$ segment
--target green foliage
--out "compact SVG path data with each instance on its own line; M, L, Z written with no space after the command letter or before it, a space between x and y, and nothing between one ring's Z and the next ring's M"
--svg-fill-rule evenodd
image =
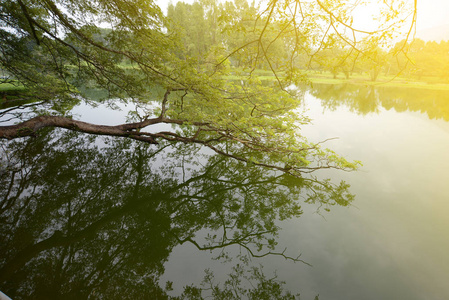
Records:
M222 3L206 0L190 4L179 3L168 8L167 18L152 0L1 0L0 8L0 68L25 88L22 96L29 104L26 111L19 107L1 110L0 118L11 115L15 126L0 126L0 137L11 139L29 135L34 139L18 139L8 144L7 161L1 164L2 211L1 235L0 282L23 298L38 297L51 290L53 298L114 298L120 295L135 299L153 296L169 298L156 280L173 246L189 242L200 250L214 250L236 244L256 257L274 253L298 261L277 251L278 221L302 215L300 199L328 210L333 205L348 206L353 199L346 183L336 184L307 174L325 168L355 170L360 163L347 161L319 143L311 143L301 134L301 127L310 120L298 109L303 91L297 85L305 79L303 69L335 55L335 46L342 47L337 60L324 65L344 64L351 51L362 52L362 46L382 43L389 37L388 30L400 12L409 13L395 1L390 5L382 4L379 18L387 27L367 34L360 42L355 40L350 13L354 5L345 1L269 1L263 7L240 0ZM241 295L256 299L294 299L276 278L268 278L256 268L249 272L237 267L222 287L211 283L211 274L206 278L217 298L236 299ZM119 102L133 102L137 108L126 123L115 126L97 126L76 121L70 110L81 101L94 105L104 101L114 107ZM79 136L77 131L101 135L117 135L128 139L107 138L101 141L107 146L100 149L94 136ZM184 294L192 299L201 299L201 287L187 287ZM203 165L194 163L205 149L212 150ZM60 126L71 130L64 134L41 127ZM255 281L254 290L239 285L242 279ZM87 96L98 89L104 91L96 100ZM203 240L195 235L205 228L209 233ZM55 122L73 119L70 127ZM276 79L269 82L261 80L269 74ZM185 169L184 161L191 161L194 166ZM170 146L174 151L167 154L164 149ZM154 158L161 152L163 156L159 161ZM25 280L14 280L26 273ZM133 139L153 144L134 143ZM48 125L41 119L55 121Z
M386 27L374 32L366 32L362 40L356 41L350 13L354 6L342 1L269 1L264 7L242 1L219 3L215 1L203 1L186 4L181 2L168 7L167 18L151 0L109 1L13 0L0 3L1 68L5 70L25 87L29 95L50 105L51 109L36 109L33 116L45 114L70 117L70 109L87 94L82 92L102 89L107 92L100 99L82 99L95 104L99 101L126 102L132 101L141 105L151 103L160 107L148 109L146 115L134 114L136 123L118 126L119 135L154 143L165 141L200 144L218 153L245 163L281 171L296 176L322 168L355 169L358 164L350 163L316 144L310 143L301 134L301 126L309 120L296 109L301 101L301 91L291 87L305 80L302 69L318 63L338 73L341 69L349 76L350 62L363 52L376 53L364 45L380 45L390 36L388 32L403 9L402 2L380 6L379 17ZM174 125L171 131L149 132L141 129L146 126L167 123ZM273 82L264 82L255 69L263 69L276 78ZM100 127L85 132L105 134ZM154 90L162 90L166 93L156 97ZM31 115L23 115L18 117L25 122ZM81 130L81 126L73 126L69 129ZM10 133L1 137L15 136Z

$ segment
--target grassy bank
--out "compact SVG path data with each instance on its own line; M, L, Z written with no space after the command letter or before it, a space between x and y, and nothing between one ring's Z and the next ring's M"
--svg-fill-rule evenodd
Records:
M371 86L397 87L404 88L411 88L435 90L445 90L449 91L449 84L441 81L439 78L423 78L422 80L418 80L397 76L389 76L379 75L376 81L372 81L368 74L354 74L349 77L349 79L346 79L343 74L339 74L336 78L329 72L325 72L305 71L305 75L307 76L309 82L313 83L330 84L349 84ZM259 70L255 70L252 74L256 75L261 80L271 81L277 79L272 75L271 71ZM230 75L225 78L232 79L241 79L241 77L234 75ZM281 77L283 74L279 74Z
M6 93L12 91L22 91L25 89L22 85L10 83L1 83L0 86L0 93Z
M449 90L449 83L439 82L437 78L424 78L421 81L397 76L379 76L376 81L372 81L367 74L353 74L348 80L342 75L337 76L337 78L333 78L331 73L324 72L322 73L308 72L309 79L312 83L335 84L349 84L373 86L399 87L404 88L412 88L436 90Z
M435 90L445 90L449 91L449 83L444 83L438 78L425 78L418 80L397 76L388 76L380 75L375 82L371 80L368 74L352 74L348 80L340 73L336 78L329 72L304 71L310 83L331 84L349 84L371 86L398 87L403 88L411 88ZM0 83L0 95L4 98L8 95L15 95L26 88L18 84L6 83ZM257 69L252 72L259 79L263 81L272 81L276 80L271 71ZM241 70L236 70L235 75L229 75L224 78L231 80L243 79L239 74L249 74L244 72ZM128 69L133 67L130 65L124 65L123 68ZM284 74L280 73L280 77Z

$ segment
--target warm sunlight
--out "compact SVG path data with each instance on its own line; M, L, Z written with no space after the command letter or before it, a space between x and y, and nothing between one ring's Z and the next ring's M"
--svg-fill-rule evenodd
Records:
M445 0L417 0L417 13L416 36L422 39L427 40L449 40L449 20L448 16L449 6L449 1ZM355 23L358 24L363 28L375 29L378 24L374 21L372 19L371 15L376 11L377 5L378 1L370 0L371 4L369 4L365 7L360 7L354 15L355 17ZM410 6L413 2L413 0L407 0Z
M449 1L445 0L419 0L417 5L418 9L418 18L417 27L418 31L435 27L446 25L449 27L449 20L448 16L449 8Z
M449 54L448 0L262 0L105 0L0 0L0 299L92 299L239 300L243 299L334 300L419 300L449 299Z
M417 0L417 7L418 7L416 28L418 37L427 40L435 39L439 40L442 39L449 40L449 21L448 17L449 5L449 1L445 0ZM370 7L370 3L367 6L358 8L356 14L354 14L354 23L365 29L372 29L376 28L377 24L372 18L373 11L376 11L376 7ZM179 0L157 0L156 1L165 12L170 3L175 4ZM364 2L378 3L378 0L369 0ZM193 3L195 0L185 0L186 3ZM406 0L411 4L414 0ZM220 2L225 2L224 0Z

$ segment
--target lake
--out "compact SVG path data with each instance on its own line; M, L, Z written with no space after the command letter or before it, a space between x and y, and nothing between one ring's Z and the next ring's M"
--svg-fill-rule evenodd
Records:
M449 247L449 92L398 88L316 84L305 93L301 108L313 121L302 128L303 134L315 142L331 139L324 144L349 160L360 160L364 165L356 172L319 170L312 179L297 180L222 158L200 148L168 145L161 152L150 146L123 139L96 137L61 130L45 131L37 138L9 142L1 141L0 180L0 290L14 299L102 298L163 299L181 294L187 285L200 286L207 269L214 273L214 279L206 280L206 284L221 284L222 292L240 282L243 288L263 290L262 282L274 292L278 281L284 281L283 290L301 294L302 299L449 299ZM120 111L112 111L103 106L92 109L80 104L72 110L78 119L97 123L116 124L125 120L127 107ZM248 256L248 250L256 252L262 246L261 253L272 252L277 253L258 258ZM314 192L322 196L318 201L303 202ZM240 274L240 281L231 281L228 273ZM254 277L253 266L266 275ZM342 180L349 185L338 189L338 183ZM295 262L282 256L297 258L302 261ZM328 177L335 185L326 184Z

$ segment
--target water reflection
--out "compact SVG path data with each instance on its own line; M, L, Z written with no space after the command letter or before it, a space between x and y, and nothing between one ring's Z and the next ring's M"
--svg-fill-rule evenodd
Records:
M388 110L393 109L399 112L410 111L424 113L431 119L442 119L449 122L449 91L412 88L408 88L377 86L351 85L347 84L339 85L321 84L313 84L310 93L315 97L321 100L323 108L333 110L342 105L348 106L352 112L364 115L371 113L379 113L380 108Z
M203 250L221 249L230 245L238 245L254 256L263 256L270 253L285 255L277 250L278 221L301 216L301 202L313 203L327 210L333 205L348 206L354 197L348 193L349 186L343 182L339 185L312 177L298 179L274 173L235 161L204 153L197 147L182 146L178 148L169 145L156 149L146 145L122 139L97 138L72 132L54 130L35 138L3 143L0 165L0 289L14 299L73 299L96 298L168 299L165 289L159 285L158 278L164 271L164 264L175 246L188 242Z

